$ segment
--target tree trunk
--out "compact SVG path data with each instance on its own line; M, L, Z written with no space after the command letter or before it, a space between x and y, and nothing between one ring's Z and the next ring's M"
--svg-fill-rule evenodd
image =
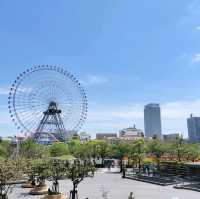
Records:
M157 165L159 176L160 174L160 158L158 158L157 161Z
M5 194L1 194L0 197L0 199L8 199L7 195Z
M120 158L120 172L124 171L123 170L122 158L121 160Z
M93 161L95 167L96 165L96 157L93 157Z
M76 195L76 185L74 183L73 185L72 198L73 199L75 199Z
M139 167L139 174L141 171L141 159L139 157L139 163L138 161Z
M104 164L104 157L101 157L102 161L101 159L102 163L101 161L102 167Z

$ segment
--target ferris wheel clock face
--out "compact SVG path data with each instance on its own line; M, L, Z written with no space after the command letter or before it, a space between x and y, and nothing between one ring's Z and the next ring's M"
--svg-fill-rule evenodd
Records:
M60 67L54 66L50 66L46 65L44 66L36 66L26 70L18 76L11 86L9 95L8 100L8 105L10 116L17 128L20 132L35 133L42 121L45 120L45 113L49 113L49 117L50 118L46 119L46 123L52 121L52 125L59 127L59 123L61 121L64 128L69 131L78 131L84 123L86 119L87 113L87 98L84 90L78 80L70 73L66 70ZM58 114L53 115L54 112ZM58 123L54 124L56 120ZM52 131L51 126L49 130Z

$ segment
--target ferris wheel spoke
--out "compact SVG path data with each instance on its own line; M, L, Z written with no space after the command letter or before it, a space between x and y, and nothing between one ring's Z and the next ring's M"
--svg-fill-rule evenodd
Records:
M22 117L22 116L25 117L23 116L27 117L28 115L32 115L32 116L36 114L38 115L41 114L41 111L36 110L32 111L29 111L21 109L16 109L16 114L17 114Z
M20 122L24 123L25 124L31 122L33 120L40 119L36 117L31 116L33 115L28 115L25 117L21 117L21 118ZM23 121L24 122L22 122L22 121Z
M37 110L41 112L45 112L42 110L45 110L44 106L33 106L33 104L30 108L30 106L25 106L23 109L23 106L17 106L16 105L15 110L21 111L25 111L29 112Z
M31 120L28 122L24 122L24 124L27 128L27 130L28 128L30 132L34 133L35 132L35 128L33 127L36 127L36 123L35 120Z
M29 127L32 131L32 127L37 123L39 123L38 120L39 122L40 118L35 117L31 117L23 123L26 125L26 124L30 126Z
M30 102L24 101L17 101L16 103L15 101L15 106L24 106L22 107L30 106L28 107L33 106L37 106L44 105L46 104L38 104L34 101L28 101Z

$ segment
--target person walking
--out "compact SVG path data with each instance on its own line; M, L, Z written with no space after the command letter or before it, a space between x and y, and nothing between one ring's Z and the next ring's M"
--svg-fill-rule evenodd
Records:
M133 192L130 192L130 194L128 198L129 199L134 199Z

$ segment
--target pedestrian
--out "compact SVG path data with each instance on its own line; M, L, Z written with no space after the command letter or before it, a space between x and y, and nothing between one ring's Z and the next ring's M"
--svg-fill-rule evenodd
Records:
M134 199L133 192L130 192L130 194L128 198L129 199Z

